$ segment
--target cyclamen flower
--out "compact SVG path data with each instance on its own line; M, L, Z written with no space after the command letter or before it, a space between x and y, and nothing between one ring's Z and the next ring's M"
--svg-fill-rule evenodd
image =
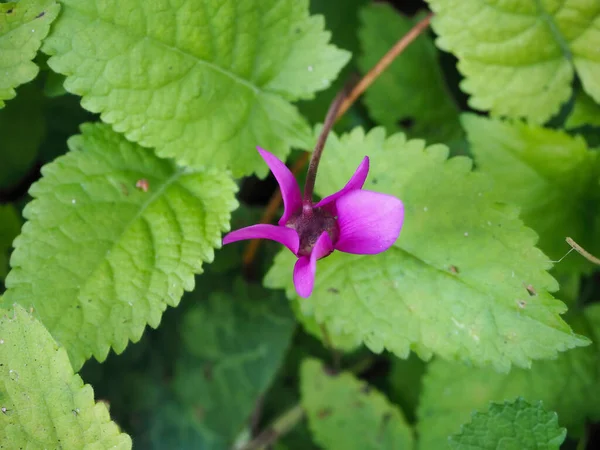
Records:
M293 280L298 295L305 298L311 295L314 285L317 260L326 257L335 250L353 254L378 254L390 248L398 237L403 223L404 211L402 202L393 196L362 189L369 171L369 158L365 157L354 174L343 189L314 204L310 198L302 200L301 191L293 175L283 162L266 150L257 147L258 151L271 170L280 187L284 205L284 213L277 225L259 224L247 227L231 232L224 237L223 244L227 244L242 240L262 238L276 241L284 245L298 257L293 273Z

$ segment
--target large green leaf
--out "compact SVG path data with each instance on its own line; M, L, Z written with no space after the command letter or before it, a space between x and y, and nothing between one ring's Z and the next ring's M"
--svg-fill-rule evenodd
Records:
M241 3L237 0L182 0L175 3L165 0L148 2L141 0L61 0L63 10L43 48L51 57L48 62L51 68L67 76L65 86L68 91L83 96L82 106L91 111L102 113L102 119L128 138L145 146L156 147L159 155L173 157L184 165L230 167L236 176L255 172L266 174L266 167L254 147L259 144L282 158L288 154L290 146L305 146L310 135L306 123L289 101L312 98L315 92L326 88L349 58L349 54L327 44L330 35L325 30L322 16L308 16L308 0L249 0Z
M229 229L230 211L236 207L235 185L226 173L215 171L192 171L176 167L173 162L157 158L152 152L131 143L105 125L85 124L81 134L69 140L71 152L42 168L43 178L31 187L30 194L35 198L23 211L28 221L17 239L11 262L12 269L6 280L5 304L19 303L27 307L31 305L58 342L65 346L76 369L91 355L102 361L112 346L117 353L123 352L128 340L139 341L146 324L157 328L164 308L178 304L184 290L193 290L194 274L201 272L202 263L213 260L213 248L220 246L221 232Z
M431 450L443 448L450 434L457 431L460 425L468 421L472 411L486 408L489 402L511 401L520 396L531 402L543 401L546 408L558 412L560 424L568 428L571 434L578 435L584 428L587 419L596 420L600 419L600 366L598 358L600 354L600 333L593 329L600 330L600 305L595 305L585 310L585 316L573 317L572 324L577 331L584 331L594 339L594 345L586 348L569 351L559 356L557 360L535 362L530 370L514 369L508 374L500 374L488 369L468 367L462 364L436 360L429 364L423 383L423 388L418 412L419 448L423 450Z
M12 243L14 239L19 233L21 226L21 220L15 208L11 205L0 205L0 281L3 281L8 271L8 258L9 252L12 247Z
M594 221L597 199L591 195L597 188L599 175L597 153L589 150L583 138L569 136L563 131L547 129L518 122L511 123L470 115L462 115L462 122L467 133L472 153L479 168L494 180L494 195L500 200L520 205L523 221L540 235L539 247L553 260L558 261L569 249L564 239L568 236L593 252L600 249L600 242L596 237ZM578 273L593 270L593 265L579 255L573 254L557 265L556 271Z
M20 306L16 305L12 311L0 310L0 404L2 408L2 419L0 423L0 448L13 449L20 448L30 450L59 449L131 449L131 439L126 434L120 433L119 429L111 420L104 404L94 402L93 389L88 385L84 385L80 377L74 374L65 349L58 346L46 329Z
M187 312L181 325L181 334L187 357L180 359L175 371L174 387L180 402L187 408L200 409L202 434L219 436L231 445L234 438L242 429L259 399L270 385L288 347L295 325L294 318L283 296L258 286L247 285L238 281L231 290L213 293L206 302L199 303Z
M5 108L0 110L0 189L10 186L21 179L34 163L45 134L45 119L43 113L43 97L40 89L32 83L20 87L18 97L9 103Z
M533 406L522 399L518 399L512 403L492 404L488 411L474 414L471 421L463 426L460 433L451 436L449 440L450 448L460 450L493 449L514 450L532 449L545 450L558 450L566 437L566 429L559 427L556 413L545 410L540 401Z
M524 117L534 122L542 123L558 112L561 106L571 95L572 89L571 85L575 70L581 80L584 88L596 101L600 101L600 2L585 0L527 0L521 1L489 0L427 0L435 14L432 25L439 37L436 43L442 49L453 52L459 59L458 69L467 77L461 84L461 88L472 96L469 104L476 109L489 110L494 114L515 117Z
M448 149L440 144L426 148L421 140L407 141L401 133L386 139L384 131L380 127L365 135L360 128L342 137L330 136L321 164L316 191L321 195L331 194L344 185L366 153L371 159L371 174L364 188L395 195L404 201L405 223L399 238L393 247L379 255L350 255L337 252L318 262L315 288L311 297L300 302L303 313L313 316L333 332L356 335L373 351L379 352L386 348L405 359L413 348L424 358L436 353L446 358L466 360L478 365L491 364L498 370L507 371L512 363L526 368L532 359L551 358L559 351L586 344L587 340L574 334L559 315L567 308L548 293L557 289L557 283L545 270L551 266L549 259L535 247L536 235L518 220L516 209L496 202L491 194L490 182L482 175L471 171L471 161L463 156L447 159ZM290 298L296 297L292 281L292 269L295 257L284 248L264 281L271 288L285 288ZM527 289L531 284L537 294L531 297Z
M50 25L56 17L60 8L55 0L20 0L20 1L0 4L0 74L0 109L5 105L4 101L16 96L15 88L35 78L39 70L38 66L32 61L49 31Z
M302 405L307 413L308 421L316 442L324 449L413 449L413 430L407 425L401 411L387 400L383 394L377 391L366 383L359 380L349 373L335 374L329 373L318 360L308 359L302 365L301 376Z
M438 61L438 53L429 36L422 34L381 74L365 94L364 100L370 115L377 123L384 126L390 131L406 131L412 136L424 138L432 142L446 142L462 137L462 132L458 118L458 108L446 86ZM360 69L364 73L371 69L384 54L397 42L399 38L410 30L416 21L395 12L391 5L383 4L372 4L361 12L362 27L359 34L361 42L362 52L358 62Z

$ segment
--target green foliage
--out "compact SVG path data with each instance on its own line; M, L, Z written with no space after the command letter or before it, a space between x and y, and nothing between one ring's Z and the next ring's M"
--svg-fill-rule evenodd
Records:
M225 173L216 171L195 171L176 167L172 161L159 159L151 152L127 141L104 125L88 124L82 127L82 134L69 140L71 152L43 168L43 179L32 186L30 193L35 199L22 212L28 221L16 241L11 263L12 270L7 277L4 304L18 303L26 307L33 306L42 321L56 339L67 349L73 365L77 369L93 354L99 361L104 360L111 346L118 354L124 350L129 340L139 341L146 324L157 328L165 307L177 305L184 291L194 289L194 274L201 272L202 263L213 260L213 248L220 245L221 232L228 229L230 212L237 205L234 197L235 185Z
M536 235L518 220L516 209L494 201L489 181L481 174L471 172L471 161L463 156L447 160L448 151L445 146L436 145L425 148L422 140L407 141L401 133L386 138L382 129L376 129L365 135L361 128L339 138L330 135L321 165L316 190L322 196L342 188L365 154L371 157L371 174L364 188L395 195L404 201L406 221L397 243L385 253L377 255L351 255L335 252L318 263L315 288L311 297L300 302L302 313L313 316L333 333L342 333L360 338L372 351L380 352L385 348L405 359L412 348L425 359L435 353L449 359L461 359L477 365L492 364L497 370L507 371L512 363L527 368L532 359L552 358L559 351L586 344L586 339L574 334L559 316L566 307L547 292L557 290L557 282L544 271L550 267L549 259L535 247ZM289 298L295 298L292 277L293 255L285 248L277 257L265 280L266 286L286 289ZM537 295L531 296L526 289L531 284Z
M438 62L438 53L429 37L423 33L408 47L374 83L365 94L364 101L372 118L379 124L384 126L390 131L405 131L412 137L424 138L431 142L448 142L461 137L462 132L458 118L459 110L449 92ZM393 46L400 37L409 31L418 19L410 19L395 12L391 6L386 4L372 4L361 12L362 26L359 33L361 41L362 53L357 63L364 74Z
M39 70L38 66L32 61L41 45L43 39L47 36L51 24L56 17L60 8L55 0L20 0L20 1L0 4L0 74L0 109L5 105L4 100L12 99L16 95L15 88L35 78Z
M469 102L472 107L481 110L490 110L493 114L514 117L523 117L538 123L544 122L559 111L561 105L571 96L574 73L580 78L586 92L600 103L600 56L598 52L600 45L600 3L586 0L571 0L560 1L545 0L509 2L502 0L427 0L435 14L432 25L439 37L436 43L440 48L454 53L459 59L458 68L466 78L461 84L461 88L472 96Z
M103 365L90 360L83 370L99 394L111 402L111 410L129 430L138 447L152 449L179 449L196 448L221 450L230 449L233 441L247 423L251 412L270 385L285 355L295 324L290 310L281 294L237 281L231 285L233 271L225 275L217 275L211 270L197 278L197 290L185 295L180 307L166 311L159 329L146 333L140 343L131 346L120 356L111 355Z
M518 397L523 397L530 402L543 401L545 407L558 413L560 424L568 428L573 435L580 434L587 419L600 420L600 367L598 360L600 353L600 308L598 304L586 309L584 316L574 316L571 321L574 328L587 334L594 339L595 345L562 353L556 360L535 362L530 370L514 369L508 374L500 374L488 369L473 368L457 363L435 360L429 366L423 382L423 391L418 412L419 419L418 430L420 436L419 449L425 450L442 448L448 436L457 430L461 424L468 421L472 411L486 408L489 402L512 401Z
M318 444L324 449L410 449L413 445L412 429L407 425L403 416L399 409L389 403L385 396L349 373L336 374L330 373L318 360L308 359L302 364L301 375L302 404L306 411L310 427Z
M8 103L6 107L0 110L0 155L2 155L2 162L0 166L0 190L18 181L31 167L34 162L40 146L44 138L45 132L45 119L43 113L43 98L40 91L34 84L30 83L21 87L17 98Z
M488 119L472 115L463 115L462 120L478 167L494 181L494 194L497 199L520 206L522 218L527 226L532 227L540 236L539 247L553 260L557 261L570 249L564 239L569 236L592 252L600 249L600 242L596 237L598 229L594 219L598 203L597 186L600 173L596 152L590 151L581 137L572 137L562 131L547 129L518 122L511 123ZM557 264L556 271L578 273L591 271L593 267L587 260L574 254Z
M573 109L564 126L568 129L572 129L588 125L600 127L600 105L597 103L588 95L583 91L579 91L576 96Z
M43 48L51 57L47 63L52 69L67 76L65 86L68 91L83 96L82 106L91 111L102 113L102 119L131 140L157 149L158 155L173 157L182 165L230 167L235 176L256 172L264 176L266 167L254 148L257 144L284 158L291 146L305 147L310 131L305 121L288 101L313 98L315 92L326 88L349 58L349 54L327 44L330 35L323 30L323 17L308 15L308 0L245 0L242 6L237 0L229 0L216 3L204 0L181 0L177 6L166 1L118 0L106 1L62 0L63 10Z
M118 427L111 421L105 405L101 403L94 403L93 390L89 385L84 385L80 377L74 374L65 350L54 341L44 326L19 306L15 305L14 310L2 310L0 320L0 404L2 408L2 419L0 423L0 447L8 449L25 448L29 450L39 450L52 448L75 449L131 449L131 438L119 431Z
M535 449L544 450L558 450L566 437L566 429L558 427L557 414L544 409L541 402L534 405L529 404L522 399L517 399L514 403L492 404L487 412L474 414L471 422L463 426L460 433L449 437L450 448L462 450L496 449L501 448L507 450Z
M257 401L270 385L288 347L295 325L292 314L284 298L276 292L266 290L258 286L250 286L238 281L231 290L212 294L205 303L194 305L186 314L180 326L184 349L187 356L177 363L174 378L174 389L181 404L190 408L201 409L203 434L213 433L231 440L242 430L244 422L248 419Z
M12 241L18 234L21 227L21 221L15 208L10 205L0 205L0 281L3 281L6 276L9 267L8 262L8 258L9 252L12 247Z

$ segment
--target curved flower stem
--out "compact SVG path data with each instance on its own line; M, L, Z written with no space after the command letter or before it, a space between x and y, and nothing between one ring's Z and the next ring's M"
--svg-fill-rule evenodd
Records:
M345 86L336 96L329 108L321 132L319 136L312 155L306 177L303 201L303 206L306 210L307 207L312 208L312 199L318 167L327 138L332 128L338 117L341 105L343 104L348 89Z
M402 37L354 87L344 100L340 106L336 116L336 121L345 114L358 98L401 53L429 26L433 13L431 13L414 25L412 29ZM271 223L278 210L282 200L278 190L271 198L262 216L260 223ZM244 269L248 272L253 262L260 244L261 240L251 240L244 251L243 260ZM309 153L304 153L296 162L292 169L293 174L298 174L308 161Z

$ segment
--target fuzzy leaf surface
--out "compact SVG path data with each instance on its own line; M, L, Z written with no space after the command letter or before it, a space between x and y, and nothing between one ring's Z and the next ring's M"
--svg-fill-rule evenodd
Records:
M300 302L304 314L312 316L334 333L355 334L373 351L380 352L385 348L405 359L412 348L425 358L437 353L445 358L469 361L477 365L491 364L498 370L507 371L511 364L528 367L532 359L551 358L561 351L588 343L587 339L574 334L560 316L567 308L548 293L557 289L557 283L546 271L551 265L549 259L535 247L536 235L518 219L516 209L496 202L491 195L491 185L483 175L471 171L471 160L464 157L447 158L449 149L441 144L425 148L421 140L407 141L402 133L386 138L383 129L377 128L365 135L361 128L339 138L330 135L320 167L316 190L323 197L343 187L366 153L371 159L371 171L364 188L397 196L405 204L405 222L399 238L387 252L377 255L352 255L336 252L318 262L315 288L311 297ZM266 285L273 288L285 288L289 298L296 297L292 281L292 268L296 257L286 250L279 253L265 280ZM531 298L526 288L531 284L538 294Z
M521 207L521 216L526 225L531 227L540 235L539 246L552 260L557 261L570 249L564 239L569 236L593 253L600 248L594 227L595 201L591 194L596 190L599 175L597 153L588 149L585 140L579 136L573 137L560 130L552 130L517 122L513 124L468 114L461 117L478 168L494 181L494 193L500 201L513 203ZM594 266L579 255L571 255L556 266L557 271L576 273L589 272Z
M332 374L317 360L307 358L301 366L301 382L302 404L307 414L309 425L316 442L324 449L411 449L413 445L413 433L399 409L388 401L385 396L364 382L359 380L350 373Z
M569 429L569 433L575 436L581 434L587 420L594 421L600 419L600 366L598 357L600 352L600 307L596 305L586 308L584 316L575 316L570 321L575 329L592 337L594 345L566 352L555 360L535 362L529 371L515 368L508 374L501 374L489 369L469 367L459 363L436 360L430 363L424 379L418 412L419 450L430 450L443 448L449 435L457 431L462 423L468 422L472 411L485 409L490 402L514 401L519 396L530 402L542 401L545 407L558 413L560 425Z
M17 239L11 261L12 269L6 280L7 291L3 299L5 304L18 303L26 307L33 306L38 316L59 343L65 346L76 369L93 354L100 361L105 359L110 347L120 354L129 341L138 342L146 325L158 327L164 308L177 305L184 291L194 289L194 274L202 271L202 262L212 262L215 247L221 246L221 232L228 229L231 210L238 205L233 195L237 187L226 173L217 171L195 171L179 168L171 161L158 158L150 151L129 142L104 124L84 124L82 134L69 139L70 152L42 168L43 179L33 185L29 193L35 199L24 208L24 216L28 221ZM135 187L141 183L148 189Z
M364 101L372 118L389 131L404 131L415 137L424 138L432 142L447 142L462 136L457 107L446 86L438 60L438 53L430 37L422 33L410 46L397 57L387 70L382 73L365 93ZM399 37L407 33L417 21L397 13L391 5L374 3L363 9L361 13L362 26L359 30L362 51L358 61L359 67L364 74L373 67L378 61L397 41Z
M95 403L93 389L88 385L84 385L80 377L74 373L65 350L57 344L42 324L20 306L15 304L14 310L0 310L0 403L3 409L0 425L0 448L13 449L41 450L53 448L96 450L106 449L123 450L132 448L131 438L120 431L116 424L111 421L104 403Z
M40 68L32 61L49 31L50 26L56 17L60 8L55 0L20 0L20 1L0 4L0 75L0 109L4 106L6 100L14 98L16 94L15 88L35 78Z
M456 450L492 450L500 448L507 450L535 449L544 450L558 450L565 439L567 430L558 426L558 418L556 413L547 411L540 402L532 405L520 398L513 402L501 404L495 403L485 412L478 412L474 414L470 422L462 426L460 433L452 435L449 439L450 448Z
M486 111L490 110L493 114L512 117L523 117L533 122L542 123L558 112L562 104L569 99L572 92L571 85L575 71L581 80L585 91L600 103L600 2L584 0L531 0L510 2L503 0L427 0L435 14L431 25L439 36L436 43L440 48L454 53L459 60L458 67L465 77L460 87L471 96L469 103L473 108Z
M174 157L182 165L230 167L235 176L253 173L266 174L264 163L254 148L258 144L285 160L291 146L304 147L310 138L310 129L290 101L313 98L315 92L326 88L349 59L349 54L328 44L330 36L325 30L322 16L308 16L308 0L227 0L223 1L205 0L156 1L130 0L62 0L63 10L43 48L51 57L48 62L52 69L67 76L65 86L68 91L83 96L82 105L88 110L101 113L102 119L131 140L145 146L155 147L160 156Z

